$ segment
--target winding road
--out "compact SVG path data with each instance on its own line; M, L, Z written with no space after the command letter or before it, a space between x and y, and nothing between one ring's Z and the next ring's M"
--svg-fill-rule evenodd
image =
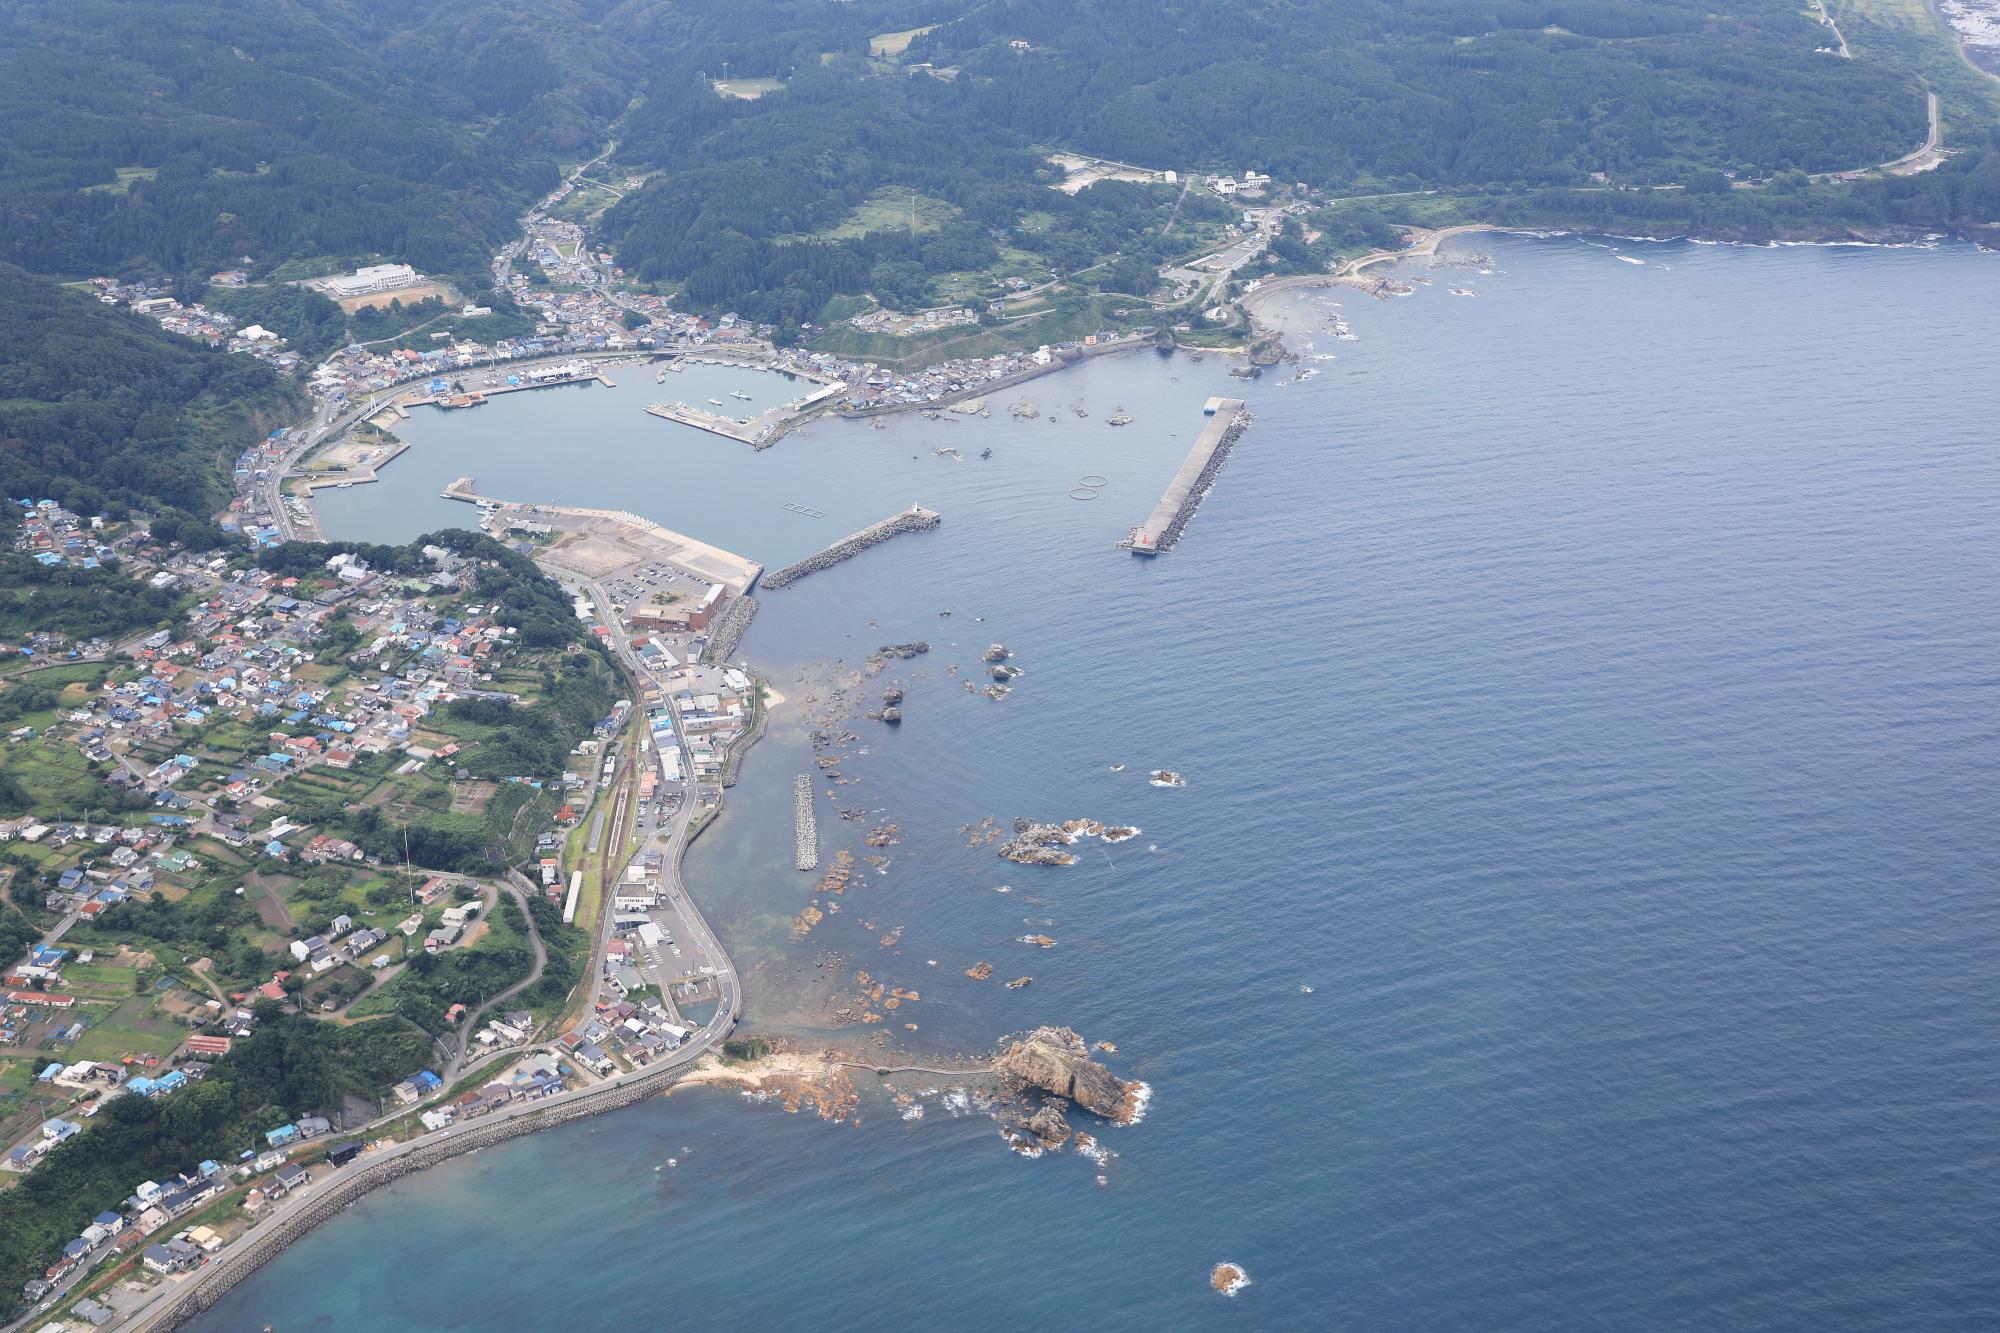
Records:
M533 964L526 976L486 1000L468 1013L458 1029L456 1049L441 1076L447 1087L456 1082L471 1050L471 1035L489 1012L540 980L546 968L548 958L547 949L532 916L529 899L522 886L533 887L518 871L510 868L500 888L513 896L523 915L525 927L533 953Z

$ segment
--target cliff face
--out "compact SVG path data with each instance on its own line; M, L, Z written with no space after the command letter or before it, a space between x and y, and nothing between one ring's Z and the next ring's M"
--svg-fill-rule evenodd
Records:
M1123 1080L1089 1058L1087 1044L1071 1028L1043 1027L1016 1042L998 1059L999 1071L1023 1083L1064 1098L1093 1113L1122 1122L1132 1117L1140 1084Z

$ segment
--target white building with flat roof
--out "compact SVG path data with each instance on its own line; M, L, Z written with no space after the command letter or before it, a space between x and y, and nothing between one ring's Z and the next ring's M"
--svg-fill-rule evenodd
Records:
M361 268L349 274L339 275L325 279L322 284L325 290L338 297L352 297L376 293L413 285L422 279L409 264L383 264Z

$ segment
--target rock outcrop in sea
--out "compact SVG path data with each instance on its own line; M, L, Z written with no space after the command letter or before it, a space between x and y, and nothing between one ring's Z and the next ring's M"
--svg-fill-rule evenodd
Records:
M1012 825L1016 836L998 846L997 853L1001 858L1023 864L1063 866L1075 864L1076 855L1066 850L1080 838L1095 837L1108 843L1120 843L1136 836L1141 830L1135 826L1106 825L1094 819L1082 818L1068 820L1058 824L1039 823L1019 816Z
M1065 1099L1086 1110L1119 1123L1130 1123L1142 1105L1143 1083L1121 1079L1091 1059L1086 1043L1075 1031L1064 1027L1043 1027L1012 1043L995 1064L999 1073L1021 1086L1040 1090Z

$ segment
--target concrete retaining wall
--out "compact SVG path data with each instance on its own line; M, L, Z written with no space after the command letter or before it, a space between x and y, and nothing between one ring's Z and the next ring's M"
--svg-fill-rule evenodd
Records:
M663 1091L685 1072L684 1066L636 1076L628 1083L583 1094L565 1102L470 1129L372 1165L363 1157L331 1178L309 1187L315 1192L309 1205L279 1221L256 1227L224 1251L222 1258L191 1280L173 1300L144 1321L126 1327L151 1333L176 1328L217 1303L227 1291L277 1255L282 1249L374 1189L467 1152L578 1119L629 1106Z

